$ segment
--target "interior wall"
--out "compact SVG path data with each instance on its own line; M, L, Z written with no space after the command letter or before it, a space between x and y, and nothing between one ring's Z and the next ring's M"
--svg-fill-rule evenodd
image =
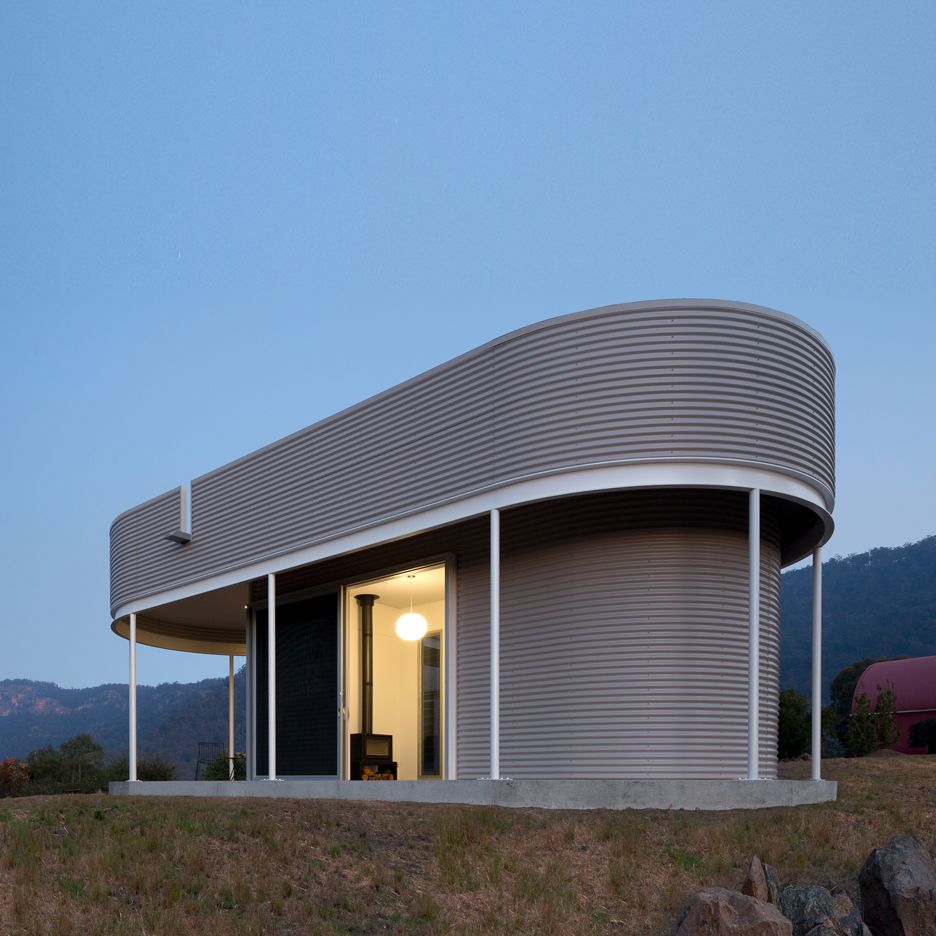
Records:
M402 640L395 633L396 619L410 607L396 607L384 604L379 600L374 604L373 625L374 642L373 651L374 671L373 732L393 735L393 753L398 765L398 780L419 780L419 642ZM348 601L346 692L349 734L361 731L361 666L359 609L353 595L357 593L380 593L380 582L373 582L362 588L355 587ZM444 641L445 601L441 600L414 605L412 609L426 617L429 631L442 631Z

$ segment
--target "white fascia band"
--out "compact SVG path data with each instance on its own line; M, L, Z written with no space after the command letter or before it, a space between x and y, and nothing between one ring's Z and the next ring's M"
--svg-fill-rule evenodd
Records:
M141 612L165 604L409 536L501 509L551 498L604 491L646 488L704 488L749 491L753 489L806 505L822 517L830 532L832 523L825 495L807 482L781 471L733 463L673 462L575 467L515 481L365 526L330 535L317 541L128 601L114 609L113 618L120 618L132 612Z

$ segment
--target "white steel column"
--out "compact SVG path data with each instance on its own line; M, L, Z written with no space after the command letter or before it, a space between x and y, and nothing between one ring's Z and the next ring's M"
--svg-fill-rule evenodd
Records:
M234 779L234 744L235 730L234 726L235 710L234 671L234 656L229 654L229 700L228 711L229 725L228 740L229 744L228 748L229 760L229 779Z
M129 650L129 724L128 779L132 781L137 781L137 709L136 705L137 697L137 622L135 613L130 613Z
M822 605L822 570L821 547L816 547L813 552L812 563L813 602L812 611L812 723L811 754L812 780L821 780L821 714L822 708L821 685Z
M760 489L751 489L749 493L749 527L748 531L749 545L749 696L748 705L749 717L748 730L749 734L748 747L748 779L757 779L760 773L759 766L759 671L760 642L759 638L760 610Z
M276 630L276 594L275 590L276 580L275 574L269 572L268 577L268 729L268 779L276 780L276 648L275 644Z
M497 508L490 511L490 773L491 779L499 779L499 661L500 639L500 513Z

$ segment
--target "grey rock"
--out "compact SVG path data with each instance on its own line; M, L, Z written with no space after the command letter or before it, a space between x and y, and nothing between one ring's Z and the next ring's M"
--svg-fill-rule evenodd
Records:
M673 936L793 936L792 924L774 906L746 895L711 886L691 895L676 925Z
M839 932L845 936L870 936L870 932L863 922L861 913L847 893L843 891L832 895L833 903L833 919L837 926Z
M903 835L894 838L871 853L860 873L859 878L865 922L874 936L934 936L936 932L936 864L924 845L913 836Z
M800 886L796 885L787 885L781 890L779 906L784 915L793 923L793 936L821 936L812 932L819 926L833 927L831 932L836 933L833 920L834 912L833 897L827 889L819 885Z
M756 854L751 859L745 880L742 886L742 893L760 900L769 901L769 889L768 882L763 865Z
M781 891L781 909L793 924L795 936L871 936L862 921L861 914L846 891L833 893L818 884L804 887L789 885Z
M768 886L768 901L773 904L779 905L779 896L781 888L779 877L776 870L770 864L764 864L764 870Z

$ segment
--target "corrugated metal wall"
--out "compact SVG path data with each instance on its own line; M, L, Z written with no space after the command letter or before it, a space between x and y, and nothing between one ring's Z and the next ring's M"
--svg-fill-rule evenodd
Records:
M157 588L166 580L167 570L174 567L178 560L178 546L165 540L166 535L179 528L181 504L181 489L175 488L129 511L124 512L113 522L110 532L110 578L112 610L116 596L144 594Z
M512 777L737 777L747 773L747 497L742 494L715 491L601 493L537 504L502 512L502 772ZM278 575L278 594L365 575L450 551L457 556L458 775L479 777L489 773L489 586L488 524L483 518ZM776 725L779 666L779 550L776 501L764 498L762 519L761 712L761 775L776 776ZM258 581L252 591L255 601L265 597L265 581Z
M167 516L164 530L152 525L150 504L122 516L112 531L112 609L133 598L232 568L401 513L519 477L584 464L676 459L731 459L797 473L813 479L818 490L834 488L834 366L827 348L810 329L790 317L736 304L643 303L595 310L548 321L508 335L192 482L193 541L187 545L153 544L178 524ZM367 438L369 458L358 456L361 438ZM136 513L146 514L146 523L135 523Z
M501 772L510 777L627 778L677 777L732 778L746 774L748 657L747 501L744 495L714 491L600 495L506 511L503 518L501 732ZM766 499L763 512L762 589L761 773L776 777L776 729L779 647L779 548L773 503Z

